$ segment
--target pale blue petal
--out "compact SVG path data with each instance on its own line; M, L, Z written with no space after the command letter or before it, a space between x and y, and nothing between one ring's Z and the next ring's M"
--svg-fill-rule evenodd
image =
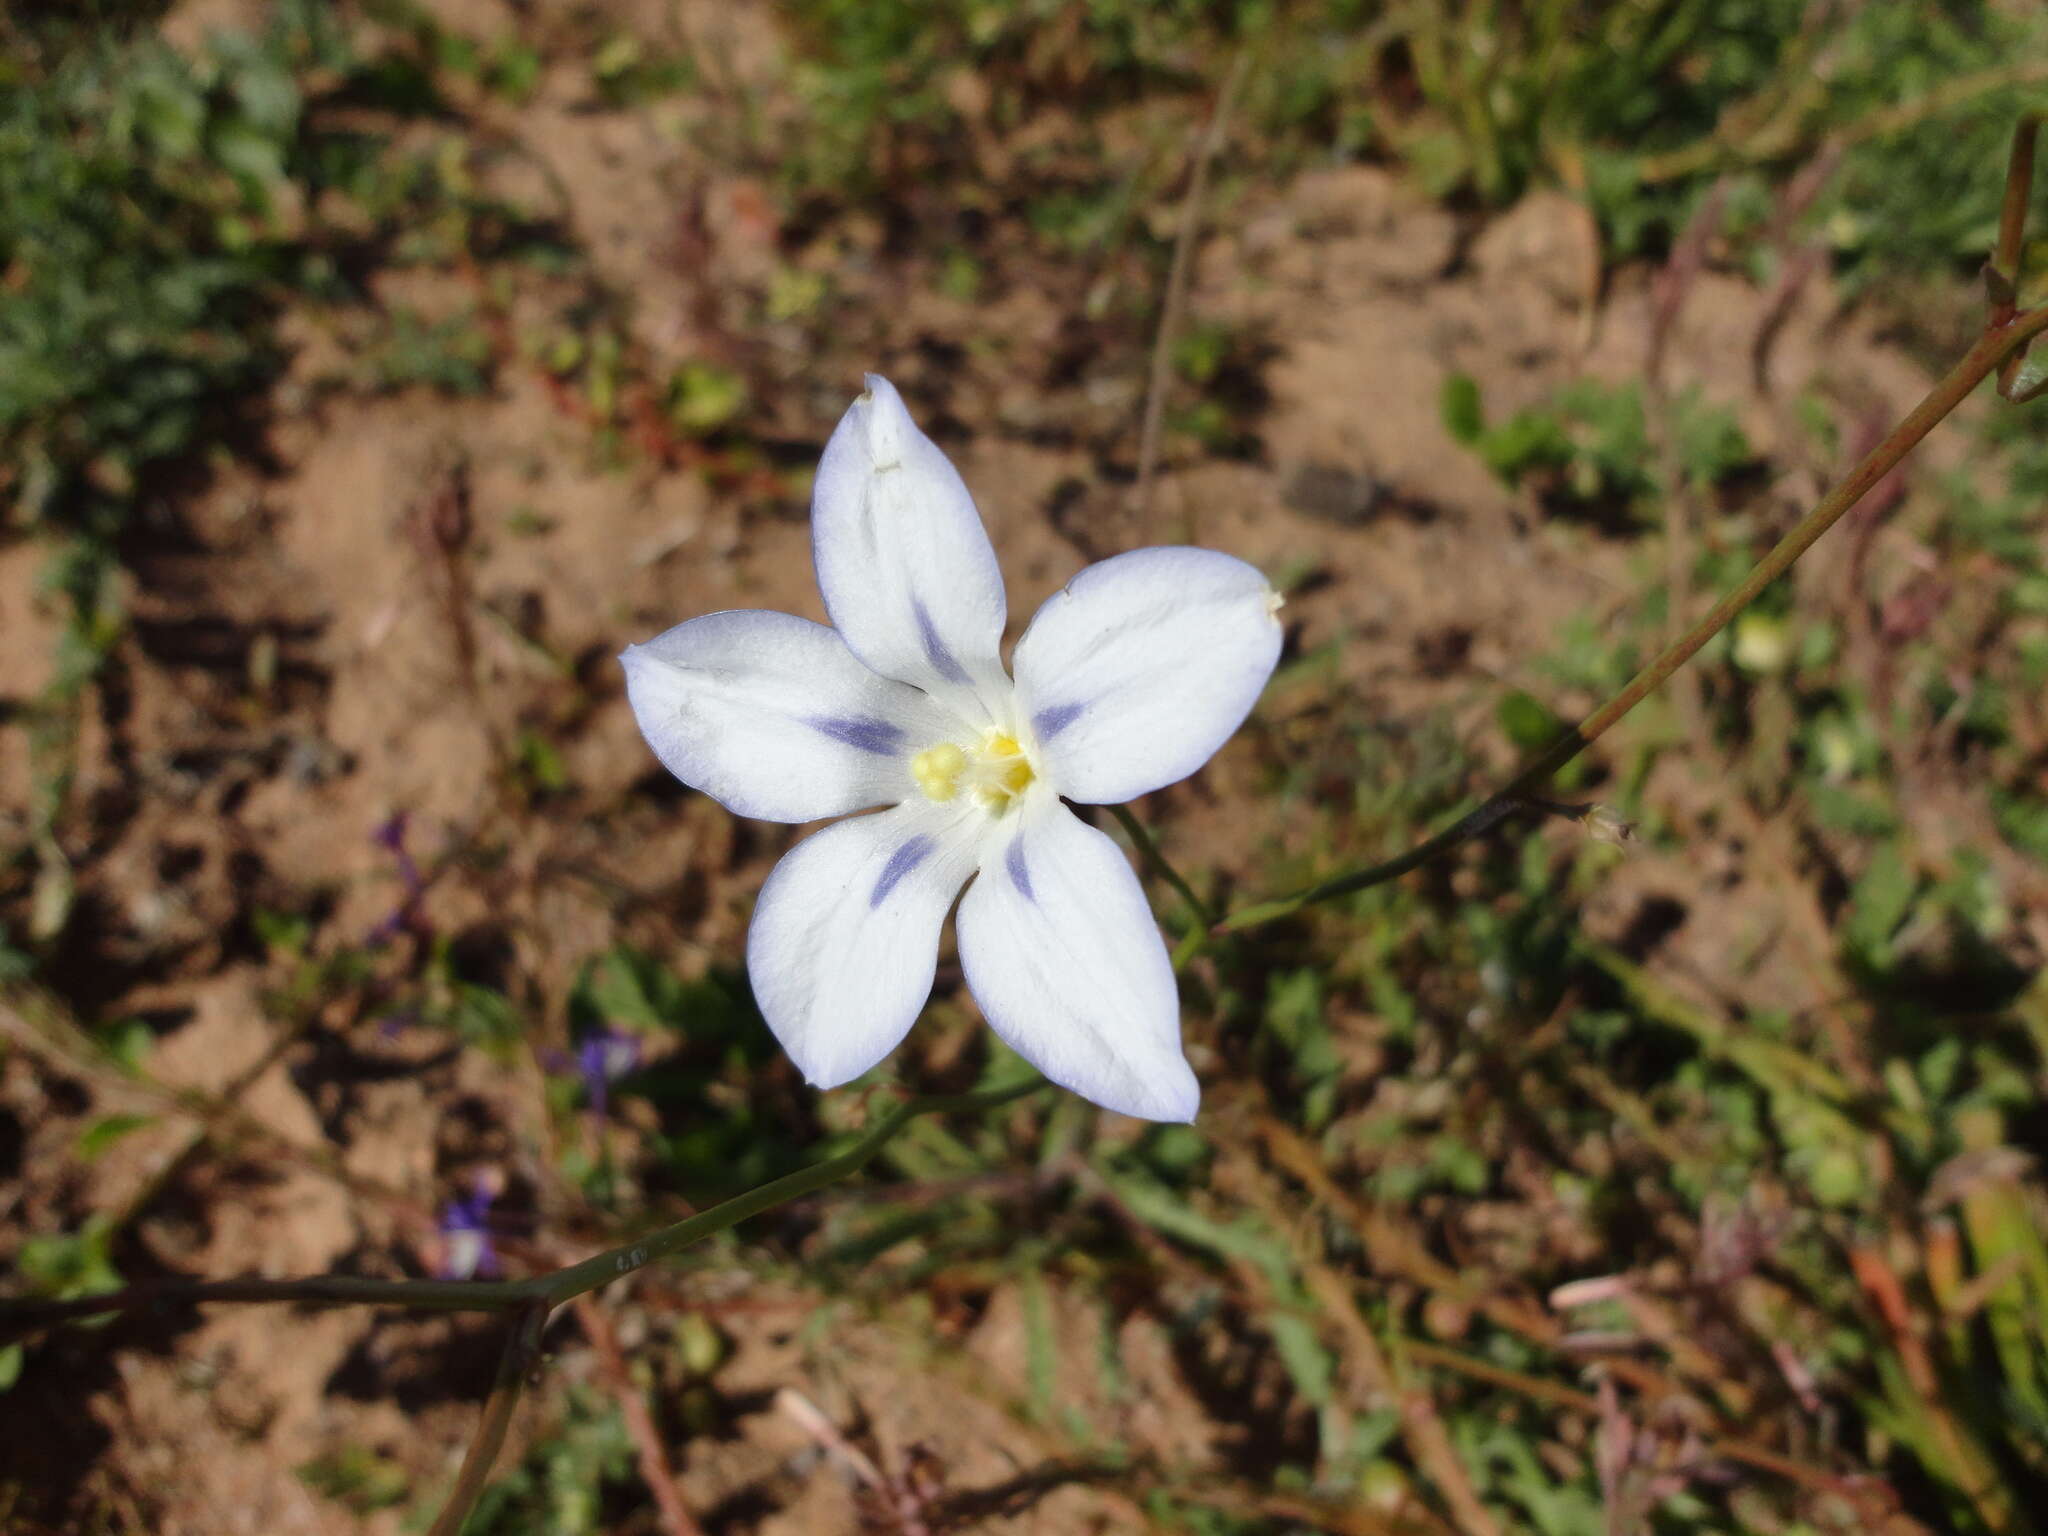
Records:
M997 560L967 488L945 454L915 425L896 390L884 378L867 375L868 392L851 405L827 444L813 487L812 536L817 577L829 615L853 652L877 673L927 690L976 726L985 725L1010 692L998 653L1007 607Z
M1032 732L1048 780L1062 796L1084 803L1121 803L1196 772L1241 725L1274 669L1282 643L1277 598L1258 569L1227 555L1193 548L1150 548L1123 554L1087 567L1040 609L1014 651L1018 721Z
M1149 1120L1189 1121L1198 1109L1199 1087L1181 1051L1177 989L1169 958L1139 883L1123 854L1107 836L1085 825L1051 795L1040 795L1001 824L1002 838L983 852L979 874L961 903L957 920L960 959L969 986L993 1030L1048 1078L1109 1109Z
M942 920L976 862L978 833L987 825L985 816L919 799L885 812L841 821L806 838L779 861L762 889L748 934L747 963L755 998L770 1028L809 1082L828 1089L865 1073L900 1043L930 995Z
M831 629L788 614L739 609L693 619L622 653L629 701L647 742L670 772L742 816L798 823L901 800L915 791L907 767L911 755L958 732L950 716L919 691L871 672Z

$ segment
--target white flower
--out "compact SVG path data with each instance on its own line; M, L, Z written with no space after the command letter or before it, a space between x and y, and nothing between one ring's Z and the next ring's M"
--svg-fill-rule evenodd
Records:
M1041 608L1013 650L1014 684L998 654L1007 605L996 558L965 485L945 454L918 429L890 383L873 375L828 442L815 483L812 530L815 569L833 629L773 611L726 611L694 619L623 653L629 699L645 737L668 770L739 815L795 823L885 806L813 833L778 862L762 890L748 937L748 968L763 1017L810 1082L828 1089L863 1074L902 1041L932 988L941 922L959 894L958 949L968 985L995 1031L1050 1079L1108 1108L1152 1120L1191 1120L1200 1092L1181 1051L1176 979L1141 887L1121 851L1060 802L1121 803L1187 777L1241 725L1280 653L1279 598L1250 564L1195 548L1146 548L1090 565Z

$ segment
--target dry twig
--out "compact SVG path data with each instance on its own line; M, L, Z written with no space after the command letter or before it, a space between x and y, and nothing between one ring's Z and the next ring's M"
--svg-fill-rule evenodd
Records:
M1170 384L1172 349L1181 326L1192 269L1192 257L1210 165L1223 140L1231 107L1249 56L1241 49L1232 61L1194 155L1188 186L1182 203L1161 314L1153 346L1140 441L1136 481L1136 510L1142 532L1150 537L1151 512L1166 392Z

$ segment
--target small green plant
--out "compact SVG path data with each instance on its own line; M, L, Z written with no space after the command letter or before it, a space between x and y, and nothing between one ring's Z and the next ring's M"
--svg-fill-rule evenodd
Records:
M405 1502L409 1492L409 1481L403 1469L388 1457L365 1447L352 1445L331 1454L311 1459L296 1468L299 1479L314 1492L343 1504L360 1516Z
M691 436L706 436L732 424L748 404L745 380L731 370L700 361L684 364L671 376L668 392L668 413L677 430Z
M374 345L365 359L369 383L374 390L393 391L417 384L455 395L477 395L487 391L495 358L491 337L470 315L457 315L429 322L412 309L401 307L389 313L389 330Z
M617 1405L584 1389L569 1393L561 1421L530 1450L522 1462L485 1488L466 1527L473 1536L593 1536L607 1528L603 1518L606 1491L627 1481L632 1465L632 1443Z
M1466 374L1453 374L1444 381L1439 398L1440 416L1453 439L1471 449L1507 487L1528 487L1550 511L1601 516L1618 527L1652 525L1661 516L1660 499L1672 488L1662 484L1647 427L1642 393L1633 382L1611 385L1588 379L1574 381L1541 405L1525 408L1499 423L1487 423L1478 383ZM1753 462L1752 450L1731 413L1688 390L1670 402L1667 423L1675 469L1692 491L1710 491Z
M94 1216L74 1232L59 1235L33 1236L23 1241L15 1256L15 1266L32 1294L62 1300L85 1297L118 1289L122 1278L112 1261L110 1247L114 1234L113 1222L104 1216Z
M643 38L628 32L617 32L605 40L593 54L589 68L600 99L614 109L638 107L689 87L695 74L687 58L654 50Z
M1445 381L1441 402L1442 417L1453 438L1470 448L1506 486L1529 486L1548 508L1561 511L1611 510L1624 522L1644 522L1656 489L1640 393L1633 383L1610 387L1587 379L1570 384L1546 405L1525 409L1500 423L1487 425L1476 383L1465 375L1454 375Z
M660 1118L653 1146L664 1180L675 1180L694 1197L739 1188L793 1167L802 1152L748 1091L774 1053L740 975L717 971L686 981L660 958L623 944L595 957L581 969L568 1001L570 1033L580 1041L618 1033L641 1042L648 1058L616 1091L645 1101Z
M288 177L303 170L308 144L292 61L316 36L286 23L264 40L228 39L194 59L149 41L115 45L94 38L8 91L0 105L0 170L10 190L0 221L0 268L9 273L9 302L0 308L0 451L16 467L13 499L27 517L103 534L144 473L198 443L210 417L269 375L279 360L264 322L283 285L302 276L302 256L272 221L277 192Z

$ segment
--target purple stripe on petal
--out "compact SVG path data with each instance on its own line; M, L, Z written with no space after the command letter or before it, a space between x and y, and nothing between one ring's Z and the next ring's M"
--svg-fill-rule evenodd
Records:
M1077 702L1053 706L1040 711L1033 718L1034 727L1040 741L1048 741L1072 724L1085 710L1086 704Z
M880 756L896 755L902 749L903 733L898 727L881 720L852 717L809 717L805 723L821 733L863 752Z
M870 897L871 908L878 908L898 883L924 860L932 850L933 840L928 836L918 836L910 839L897 848L892 854L878 877Z
M958 684L968 684L969 678L941 639L926 608L921 601L913 600L913 607L928 660L946 680Z
M1023 850L1022 837L1012 838L1005 857L1005 869L1014 886L1027 901L1036 902Z

